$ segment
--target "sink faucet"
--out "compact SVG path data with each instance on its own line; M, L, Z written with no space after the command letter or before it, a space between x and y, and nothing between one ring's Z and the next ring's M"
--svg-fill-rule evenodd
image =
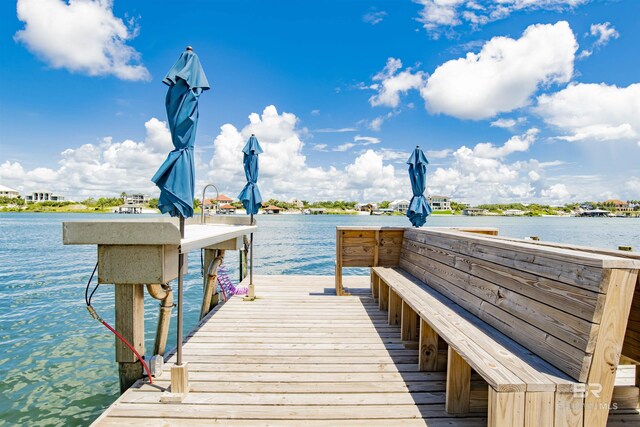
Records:
M201 224L205 224L205 207L204 209L205 203L205 194L208 187L213 187L216 191L216 203L219 196L219 192L217 188L214 184L208 184L203 188L202 199L201 220Z

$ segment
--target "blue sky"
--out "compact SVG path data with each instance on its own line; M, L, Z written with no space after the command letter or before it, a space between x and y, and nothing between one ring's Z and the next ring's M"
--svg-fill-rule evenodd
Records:
M201 96L197 151L197 191L211 181L232 197L238 194L244 184L240 149L251 133L255 133L266 150L261 159L261 186L264 197L376 201L410 197L405 161L416 144L424 148L429 159L428 192L472 203L516 201L558 204L572 201L640 198L640 1L541 0L293 1L159 1L22 0L0 2L0 35L2 91L0 98L0 183L22 191L48 190L75 199L140 191L154 195L158 192L149 180L172 146L165 123L163 76L187 44L195 47L213 89Z

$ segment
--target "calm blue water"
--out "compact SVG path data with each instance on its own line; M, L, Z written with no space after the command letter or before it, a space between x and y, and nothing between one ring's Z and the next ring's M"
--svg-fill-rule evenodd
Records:
M69 214L10 214L0 214L0 381L0 425L87 425L117 398L119 389L116 364L114 360L114 338L105 328L90 317L85 308L84 288L96 260L96 248L91 246L63 246L61 242L61 225L62 221L96 219L95 215ZM408 225L404 217L282 215L284 216L259 216L259 231L255 237L255 274L311 274L334 275L335 225ZM640 220L611 218L436 217L429 218L427 226L498 226L501 235L514 237L539 236L544 240L616 249L618 245L631 245L640 250ZM185 333L193 328L197 320L202 292L199 253L192 253L189 258L190 271L185 282ZM113 324L113 288L102 285L94 297L94 305L104 319ZM152 350L158 309L158 301L146 297L146 347ZM233 280L237 280L237 253L228 252L225 263ZM168 347L175 346L175 332L171 331ZM346 269L345 274L363 273L363 269Z

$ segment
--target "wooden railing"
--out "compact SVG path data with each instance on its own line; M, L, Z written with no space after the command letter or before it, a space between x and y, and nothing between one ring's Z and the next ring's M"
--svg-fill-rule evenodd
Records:
M336 296L346 295L342 285L342 267L359 267L394 266L398 265L404 232L408 227L388 227L366 226L361 227L347 226L337 226L336 231L336 259L335 282ZM496 236L499 229L490 227L446 227L452 229Z

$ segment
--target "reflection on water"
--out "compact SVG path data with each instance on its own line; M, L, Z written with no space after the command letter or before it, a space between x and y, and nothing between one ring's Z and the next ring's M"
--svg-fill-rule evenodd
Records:
M96 260L96 248L89 246L63 246L61 242L61 221L93 219L96 215L38 214L0 214L0 372L0 423L31 425L88 425L118 396L117 366L114 360L114 338L105 328L90 317L84 305L84 287ZM402 217L280 215L258 217L259 232L255 234L255 274L311 274L334 275L335 225L372 225L407 226L409 221ZM514 237L537 236L544 240L612 248L622 245L640 246L640 221L632 219L567 218L451 217L429 217L428 226L493 226L499 228L500 234ZM197 320L202 292L199 253L195 252L189 255L189 273L185 279L185 333L193 328ZM113 288L107 285L100 288L93 299L96 310L113 325ZM159 303L148 296L145 303L146 348L152 349ZM225 262L232 279L237 280L238 253L228 251ZM344 274L367 274L365 269L346 269ZM175 346L175 329L171 330L168 346Z

